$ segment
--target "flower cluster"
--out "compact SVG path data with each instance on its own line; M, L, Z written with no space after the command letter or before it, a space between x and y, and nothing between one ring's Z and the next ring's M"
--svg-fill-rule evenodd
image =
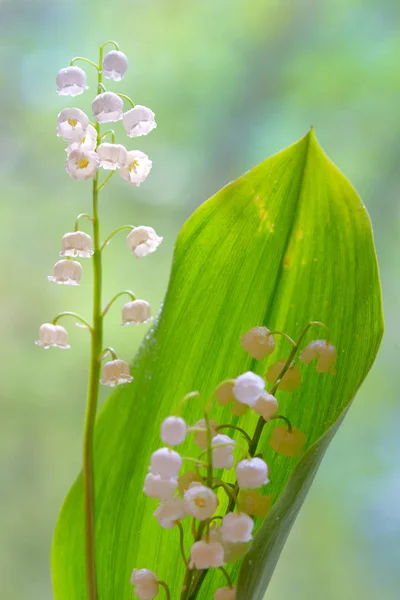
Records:
M236 588L227 570L231 564L243 558L251 543L256 520L266 517L271 505L271 499L266 492L269 481L269 467L258 447L264 425L280 419L284 424L273 429L269 444L277 452L287 457L299 457L306 441L306 435L294 427L287 417L278 413L279 405L276 395L278 391L293 391L300 383L301 377L296 358L301 342L312 325L324 326L321 322L311 322L303 331L297 343L285 334L262 327L251 328L241 339L242 348L259 362L275 351L275 336L281 334L291 343L292 349L288 359L278 362L267 370L266 379L274 384L267 392L265 378L253 372L246 372L233 379L225 380L216 387L204 411L204 417L191 426L180 415L187 401L201 395L197 392L189 393L179 405L176 414L168 416L161 424L160 437L165 446L153 452L144 484L145 495L160 502L153 513L162 529L179 528L180 548L186 571L180 598L184 600L195 596L201 584L201 571L218 568L225 575L227 586L217 589L213 600L235 600ZM317 358L316 370L321 373L333 373L337 355L336 349L328 340L315 340L302 349L299 358L305 365ZM239 415L250 409L260 418L252 436L240 426L231 424L219 424L210 418L215 401L222 406L232 405L232 414ZM158 594L158 576L146 569L134 570L131 580L137 597L151 599ZM198 456L187 456L176 451L176 447L187 442L190 435L201 451ZM191 532L192 540L186 545L184 521L192 520ZM185 461L191 461L196 468L182 472ZM169 599L170 593L168 586L163 582ZM145 591L142 582L145 578L147 582Z

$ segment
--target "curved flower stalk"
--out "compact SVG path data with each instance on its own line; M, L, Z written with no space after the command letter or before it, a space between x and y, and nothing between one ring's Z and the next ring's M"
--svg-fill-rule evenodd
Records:
M329 338L315 341L302 348L303 338L313 326L327 327L321 322L309 322L296 342L285 333L262 327L251 328L241 339L242 348L254 358L261 361L275 351L275 335L283 335L292 347L288 357L269 368L264 378L252 372L243 373L235 378L221 382L214 391L203 411L203 418L191 427L179 414L188 399L200 396L198 392L191 392L180 402L175 415L168 416L161 424L160 437L165 446L153 452L144 484L145 495L160 502L153 515L163 529L179 528L180 553L185 566L185 577L179 589L171 591L166 581L161 582L156 574L146 568L133 571L131 582L137 597L150 599L158 596L160 584L164 587L167 596L187 600L201 598L202 583L209 569L220 569L226 580L226 586L215 590L214 600L235 600L236 586L229 573L230 565L243 558L251 545L254 531L269 511L271 503L268 490L270 468L259 449L259 443L265 428L278 420L284 423L272 428L269 444L276 452L288 457L300 457L307 437L285 416L278 413L280 406L275 394L282 391L292 391L301 384L301 374L297 364L298 359L306 365L317 358L316 372L333 374L337 353ZM240 406L259 415L257 425L252 433L239 426L228 423L219 424L211 419L214 402L224 406L231 404L232 415L244 414L236 409ZM192 435L201 452L196 456L181 456L175 449ZM182 520L192 520L190 540L186 540ZM277 373L270 388L267 392L265 378L271 377L271 372ZM194 465L183 472L183 465L188 462Z
M101 243L99 205L100 194L116 170L130 184L137 186L147 178L152 165L151 160L141 151L127 148L116 141L114 130L101 131L101 125L122 120L129 137L145 135L156 127L155 115L149 108L138 106L126 95L107 91L103 83L103 78L121 81L128 68L128 58L119 50L118 43L108 41L99 48L98 63L84 57L74 57L69 66L60 70L56 78L58 95L75 97L88 89L86 71L74 64L79 61L96 70L97 83L91 105L95 123L90 123L89 118L83 110L77 107L65 108L58 114L56 134L67 143L65 168L69 176L76 181L92 180L92 214L83 213L77 216L73 230L66 233L61 240L61 259L55 263L52 274L48 278L50 282L79 286L83 272L82 265L76 259L91 258L93 266L93 311L91 323L77 313L66 311L55 316L53 320L41 326L36 344L46 349L52 347L68 349L68 331L57 322L66 317L73 317L91 336L90 368L84 429L83 473L85 533L85 559L87 600L97 600L97 590L95 556L95 518L94 485L95 461L93 455L93 435L98 402L99 384L111 387L128 383L132 380L127 362L118 358L113 348L103 348L103 322L111 306L121 296L126 295L131 301L124 305L122 312L122 325L140 324L151 320L151 306L144 300L138 300L130 290L119 291L104 308L102 304L102 270L103 252L113 236L123 230L129 230L127 245L137 257L143 257L156 250L162 240L151 227L124 225L111 233ZM132 580L147 592L164 583L153 580L150 572L136 574ZM83 219L91 223L91 235L79 229ZM105 47L110 44L116 48L104 55ZM101 363L107 357L111 358L104 365L101 376ZM101 169L108 171L108 175L101 177ZM124 102L128 104L127 111L123 112ZM111 135L111 143L103 140Z

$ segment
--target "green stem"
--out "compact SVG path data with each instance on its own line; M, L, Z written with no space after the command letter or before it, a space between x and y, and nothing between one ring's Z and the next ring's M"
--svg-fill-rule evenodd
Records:
M135 229L135 226L129 225L125 225L120 227L115 230L105 239L101 245L101 251L103 251L113 237L118 233L123 230L127 229L131 230Z
M101 140L103 140L107 135L111 134L111 138L113 145L115 142L115 131L111 129L105 132L101 135Z
M171 597L169 587L166 582L158 580L158 584L163 587L166 593L166 596L167 600L171 600Z
M93 220L92 216L86 213L80 213L77 217L75 221L74 230L76 233L79 229L79 220L83 219L84 218L92 222L93 222Z
M84 57L74 57L70 62L70 66L73 66L74 62L78 61L82 61L87 63L94 67L99 71L100 71L101 67L100 67L95 63L89 59L88 59Z
M60 313L54 318L52 323L55 325L61 318L66 317L72 317L79 321L88 328L89 331L92 332L92 328L88 322L88 321L78 314L74 312L70 311L64 311Z
M239 431L249 444L251 444L252 440L245 430L240 427L229 424L221 424L223 425L219 425L216 429L216 431L219 431L225 429L232 429L238 431Z
M112 360L116 360L117 359L117 355L113 348L109 347L105 347L101 353L99 361L102 362L100 361L104 360L109 354Z
M189 568L189 562L186 557L185 553L184 542L184 532L183 527L180 521L177 521L176 524L179 530L180 544L180 550L182 558L187 569Z
M131 105L133 109L135 107L135 103L133 102L131 98L124 94L118 93L116 94L123 99L127 100Z
M219 567L220 571L222 572L225 577L229 587L231 588L235 587L233 585L233 583L227 571L222 567Z
M102 259L100 239L100 228L98 206L98 172L93 181L92 201L93 207L93 246L94 250L93 257L93 319L90 369L87 400L84 429L83 472L84 515L85 525L85 560L87 600L97 600L97 591L95 553L95 508L94 485L94 466L93 451L94 429L98 400L100 372L101 367L100 356L102 351L103 333L103 320L101 312L102 278ZM100 93L102 78L103 47L99 51L98 80L98 93ZM100 125L96 123L97 139L100 140Z
M290 433L292 433L292 425L289 419L286 417L282 415L275 415L271 417L270 420L275 420L280 419L285 421L287 425L289 434Z
M109 40L105 42L101 47L103 50L106 45L110 44L114 45L116 50L118 51L119 49L119 45L113 40Z
M104 309L102 313L102 317L104 318L115 301L120 297L124 295L128 295L131 299L131 300L135 300L136 298L134 294L129 290L123 290L115 295L108 303Z
M111 178L114 175L115 171L116 170L112 170L107 176L104 180L97 188L97 193L102 189Z

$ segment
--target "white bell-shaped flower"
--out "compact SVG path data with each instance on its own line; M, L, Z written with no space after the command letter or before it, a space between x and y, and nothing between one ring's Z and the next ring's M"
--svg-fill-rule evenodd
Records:
M125 304L122 309L122 321L121 325L129 325L133 324L138 325L145 323L152 320L151 311L151 306L147 301L143 300L134 300Z
M39 333L39 339L34 343L37 345L47 349L51 347L57 347L63 349L69 349L70 347L68 344L68 334L66 329L62 326L49 323L46 323L40 326Z
M71 151L66 160L65 167L68 174L75 180L86 180L94 177L99 166L99 158L96 152L92 151L85 151L81 149L76 149Z
M123 384L131 382L133 378L130 374L129 369L129 365L124 361L120 359L116 359L111 361L106 362L103 367L102 378L100 381L100 383L106 386L113 387Z
M157 519L161 527L165 529L170 529L174 527L177 521L182 520L186 515L184 508L183 502L179 496L173 496L175 497L168 499L170 500L161 501L159 505L153 514Z
M231 512L224 516L220 529L223 541L233 543L246 543L251 541L254 524L253 519L244 513L235 513Z
M265 381L259 376L254 373L249 371L236 378L233 390L233 394L238 401L249 406L254 406L264 390L265 386Z
M144 257L156 250L161 243L163 239L162 237L158 236L153 228L145 226L139 226L131 230L126 239L127 244L130 249L135 255L138 258Z
M212 438L212 445L213 449L212 453L213 467L219 469L228 469L233 466L234 460L233 452L237 443L233 439L226 435L222 434L218 434Z
M208 543L205 541L198 541L193 544L190 551L190 568L195 568L200 570L212 568L218 568L224 565L224 551L222 545L217 542L212 542Z
M119 172L122 177L132 185L139 186L147 177L152 167L152 162L146 154L138 150L128 151L127 160L127 164L125 167L121 168Z
M103 60L103 74L106 79L111 79L115 81L119 81L122 79L128 68L128 61L127 57L123 52L116 50L112 50L106 54Z
M236 472L238 487L244 489L257 489L268 483L268 467L265 461L260 458L257 457L249 459L245 459L239 462L236 466Z
M56 79L57 87L57 93L60 95L76 96L82 93L87 89L86 80L86 72L79 67L75 66L70 66L60 70L57 75Z
M263 417L264 421L269 421L273 415L277 412L279 407L278 402L274 396L265 391L264 391L258 399L254 406L252 407L255 413Z
M125 127L128 137L137 137L146 135L152 131L157 126L154 112L149 108L137 104L135 107L124 113L122 118L124 127Z
M164 478L160 475L149 472L146 476L144 483L144 487L143 491L145 495L151 498L159 499L163 501L170 499L176 490L178 486L178 479L173 477L169 478Z
M316 371L320 373L327 373L336 374L335 365L337 358L337 351L335 347L325 340L314 340L307 345L302 351L300 355L300 360L305 364L309 364L312 360L317 359L316 367Z
M53 274L50 276L48 276L48 280L59 284L63 284L72 285L76 286L80 284L82 273L82 267L80 263L75 261L69 260L61 260L54 264L53 270Z
M127 150L123 145L119 144L113 144L105 142L100 144L97 148L97 154L99 158L101 167L106 170L115 170L123 167L126 165L127 157Z
M160 436L163 442L168 445L173 446L181 444L186 439L187 431L187 424L182 418L174 416L169 416L162 422Z
M218 504L218 500L216 494L209 488L198 482L193 482L189 487L184 494L184 504L186 513L197 519L202 521L211 517L216 511Z
M64 108L59 114L57 120L57 127L56 132L57 136L62 138L68 142L75 142L83 137L89 124L89 118L83 111L77 108Z
M182 457L176 452L167 448L161 448L153 453L151 457L151 472L159 475L164 478L175 477L177 476L182 465Z
M74 150L79 149L87 152L94 151L97 145L97 133L96 128L89 124L80 139L69 144L66 149L67 155L71 153Z
M210 528L209 533L209 542L216 542L220 543L223 547L224 553L224 559L225 563L230 564L236 562L244 556L248 550L249 544L248 542L243 543L239 542L235 543L229 542L223 540L221 532L221 528L216 528L214 523Z
M85 258L90 257L93 253L92 245L92 241L91 237L87 233L79 231L75 231L65 234L62 238L62 251L60 252L60 256L65 257L77 257Z
M122 119L123 107L123 100L115 93L107 91L96 96L92 102L92 111L98 123L116 122Z
M155 573L147 569L139 569L141 570L134 569L132 573L131 580L131 584L135 587L134 592L137 597L141 600L151 600L157 596L159 592L159 588L158 579Z
M195 431L194 442L202 449L207 451L208 445L208 434L207 430L206 421L204 418L196 422L191 429L197 430L199 431ZM211 433L211 438L217 435L217 430L218 424L213 420L209 420L210 431Z
M226 587L220 588L216 591L214 596L214 600L235 600L236 598L236 586L232 586L234 587Z

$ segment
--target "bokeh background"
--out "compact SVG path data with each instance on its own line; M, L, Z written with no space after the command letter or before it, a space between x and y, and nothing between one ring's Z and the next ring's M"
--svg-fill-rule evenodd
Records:
M112 243L105 256L105 298L128 286L158 307L166 290L175 237L188 214L219 188L276 151L301 137L312 123L322 146L357 188L372 217L381 272L387 332L377 362L330 449L284 551L266 598L270 600L351 600L399 599L400 529L400 432L399 307L400 191L400 70L400 6L396 0L271 1L265 0L114 0L110 2L95 0L0 0L0 73L1 291L0 550L0 597L5 600L51 600L49 553L53 528L63 498L80 467L82 426L87 372L88 339L84 331L70 327L71 352L43 352L33 345L39 325L61 310L74 309L90 316L91 268L86 264L81 288L49 285L46 279L58 255L61 235L72 228L76 214L90 209L90 183L76 183L64 173L64 143L55 136L56 114L69 103L55 94L55 75L75 54L96 58L98 44L114 37L130 58L130 72L122 84L109 86L154 109L159 126L149 137L131 141L155 161L151 175L143 187L132 189L116 175L101 199L103 233L123 223L152 225L165 239L159 252L139 262L127 250L123 235ZM144 328L120 329L118 308L112 311L105 338L125 358L130 360L144 334ZM88 92L73 103L88 111L92 95ZM88 67L89 83L94 91L94 75Z

